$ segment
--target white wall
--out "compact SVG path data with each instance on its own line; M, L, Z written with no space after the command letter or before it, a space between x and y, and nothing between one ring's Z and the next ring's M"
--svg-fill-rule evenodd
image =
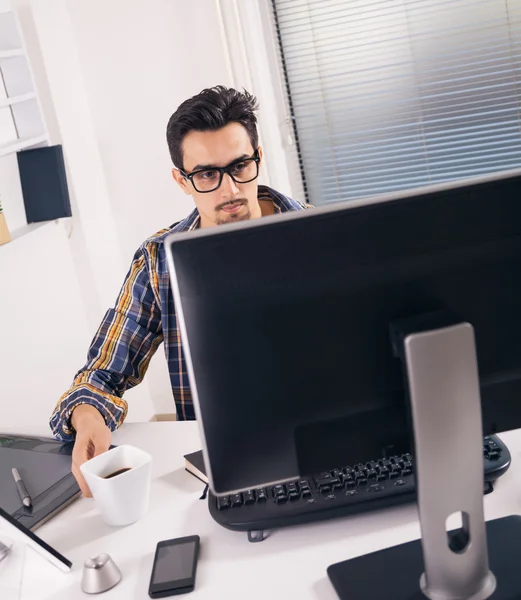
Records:
M75 373L85 356L85 349L90 337L85 318L82 298L78 287L74 264L70 253L64 225L52 223L35 226L29 235L16 239L0 248L0 428L23 423L30 425L47 421L58 398L69 386Z
M90 0L86 2L70 0L68 5L95 133L117 224L118 235L125 259L129 259L136 248L147 236L185 216L193 207L190 199L175 186L171 176L171 164L165 137L166 124L170 116L182 101L206 87L220 83L229 83L214 2L210 0L124 0Z

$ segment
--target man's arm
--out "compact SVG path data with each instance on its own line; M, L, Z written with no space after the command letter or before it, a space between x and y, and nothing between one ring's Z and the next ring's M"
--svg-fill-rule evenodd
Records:
M127 413L127 405L122 397L124 392L142 381L151 359L162 339L161 312L158 299L155 294L150 281L150 270L155 268L157 246L152 245L148 252L141 248L136 254L114 307L107 312L91 344L86 365L77 374L71 387L60 399L50 419L51 428L55 436L64 441L73 441L76 435L75 423L72 417L77 407L84 404L94 408L99 412L108 428L113 431L122 423Z

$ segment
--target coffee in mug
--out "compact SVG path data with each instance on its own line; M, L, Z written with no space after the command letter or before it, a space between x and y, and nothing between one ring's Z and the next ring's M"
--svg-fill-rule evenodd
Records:
M115 477L131 469L128 466L127 468L123 468L116 471L108 475L104 476L105 479L107 479Z

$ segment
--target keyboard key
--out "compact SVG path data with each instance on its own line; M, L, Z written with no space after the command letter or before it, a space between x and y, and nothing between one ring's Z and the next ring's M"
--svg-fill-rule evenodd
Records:
M367 479L363 478L361 478L357 480L357 484L360 486L364 486L367 485Z
M243 505L243 500L242 493L238 493L231 496L231 503L232 507L238 507Z
M280 484L272 487L272 492L274 497L275 497L281 493L284 495L286 495L286 489L285 485Z
M401 476L401 470L393 470L389 475L390 478L393 479L397 478Z
M350 467L345 467L344 470L345 475L353 475L355 471L354 468Z
M288 496L284 494L280 494L275 497L275 503L278 504L284 503L287 502L288 498Z
M258 503L261 502L266 502L268 499L266 488L261 488L256 490L256 499Z
M312 492L308 489L302 491L302 497L303 499L307 499L312 497Z
M254 504L256 499L255 498L255 493L253 490L249 490L243 493L244 500L244 504L247 505Z
M343 471L339 469L335 469L332 473L333 478L337 478L337 479L341 480L344 475L344 473Z
M395 486L401 486L406 485L406 481L405 481L402 479L397 479L394 483Z
M343 485L339 480L338 482L333 484L333 490L343 489L344 486Z
M231 504L230 501L229 496L225 496L223 497L217 497L217 506L218 510L224 510L230 508Z
M489 460L495 460L499 459L500 455L500 453L495 450L494 450L490 452L489 456Z
M293 492L299 494L299 491L296 483L291 483L287 485L287 490L289 495L290 494Z
M329 493L331 490L331 486L327 485L323 485L318 488L321 493L326 494L324 493Z
M298 481L298 485L302 491L304 489L309 489L309 481L305 479Z
M368 469L367 474L367 479L376 479L378 475L377 471L373 469Z
M332 476L330 472L328 471L326 471L319 474L318 473L318 478L322 478L320 479L327 478L331 478Z
M328 486L330 487L339 482L340 481L336 478L330 477L332 478L317 478L315 479L315 483L318 488L320 488L323 486Z
M377 477L377 481L381 481L386 480L389 478L389 474L387 473L380 473Z
M402 475L405 476L411 475L413 473L413 469L411 468L404 468L402 472Z
M289 496L289 500L292 501L300 499L300 495L298 491L294 490L290 490L288 496Z

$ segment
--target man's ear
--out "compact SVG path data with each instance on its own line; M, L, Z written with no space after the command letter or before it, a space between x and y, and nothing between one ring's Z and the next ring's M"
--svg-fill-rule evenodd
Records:
M172 175L174 179L179 186L186 195L191 195L190 185L188 181L181 173L178 168L172 168Z
M259 167L262 163L263 159L263 151L261 146L258 146L257 150L259 157L260 161L259 162Z

